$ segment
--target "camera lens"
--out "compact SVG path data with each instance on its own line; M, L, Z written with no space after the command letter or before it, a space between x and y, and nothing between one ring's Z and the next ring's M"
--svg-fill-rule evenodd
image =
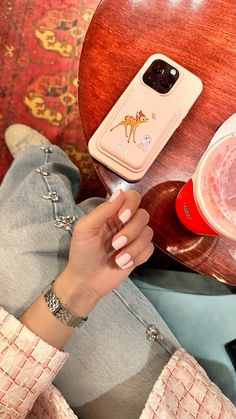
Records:
M157 60L153 63L152 68L152 69L155 73L160 74L164 74L166 67L166 63L164 61L160 60Z
M172 78L167 76L168 77L164 77L160 80L160 84L164 89L169 90L170 90L170 89L173 85L173 80Z
M153 79L152 74L145 74L143 78L143 80L148 86L152 87L153 83Z

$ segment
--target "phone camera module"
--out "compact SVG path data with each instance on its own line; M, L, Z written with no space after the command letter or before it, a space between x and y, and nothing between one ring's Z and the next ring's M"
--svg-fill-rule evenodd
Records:
M154 90L161 94L165 94L169 92L177 81L179 77L179 73L178 70L168 63L163 60L159 59L154 61L146 71L143 76L143 82L148 86Z

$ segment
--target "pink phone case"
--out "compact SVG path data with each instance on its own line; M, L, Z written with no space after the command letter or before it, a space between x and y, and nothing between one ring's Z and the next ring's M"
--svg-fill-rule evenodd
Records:
M169 58L161 54L155 54L148 59L116 103L92 137L89 142L89 151L92 156L125 179L132 182L141 179L179 125L201 92L202 88L202 81L196 76ZM163 60L179 71L179 77L170 91L164 94L159 93L144 83L143 79L143 75L153 62L158 59Z

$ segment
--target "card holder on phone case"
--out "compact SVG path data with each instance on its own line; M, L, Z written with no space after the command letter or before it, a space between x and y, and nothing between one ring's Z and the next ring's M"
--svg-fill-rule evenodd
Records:
M156 94L141 88L139 88L129 92L127 96L120 105L116 113L108 121L100 137L97 138L97 147L99 151L133 172L143 171L153 156L153 154L157 154L162 147L162 143L166 138L179 117L180 111L176 105L172 104L167 104L160 96L158 101Z
M130 182L136 182L142 178L185 117L202 90L202 82L198 77L168 57L162 54L155 54L149 57L92 136L88 144L90 154L96 159L117 174Z

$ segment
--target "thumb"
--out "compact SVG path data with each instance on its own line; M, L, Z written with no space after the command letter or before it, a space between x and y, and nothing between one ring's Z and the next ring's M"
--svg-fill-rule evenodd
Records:
M93 230L94 229L98 229L102 227L112 216L116 215L124 202L126 198L124 191L121 190L121 189L117 189L112 195L109 200L108 200L101 204L90 213L86 216L86 230L89 229Z

